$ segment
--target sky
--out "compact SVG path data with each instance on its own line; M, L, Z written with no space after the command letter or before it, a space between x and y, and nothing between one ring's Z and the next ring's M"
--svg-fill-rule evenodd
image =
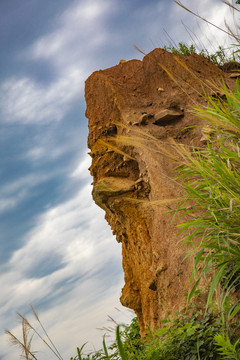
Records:
M76 347L88 342L87 346L90 351L100 346L104 332L97 329L112 325L108 320L108 315L120 322L129 322L133 314L119 304L119 299L123 285L123 274L121 262L121 249L104 218L104 212L96 206L91 197L91 177L88 170L91 161L87 148L88 122L85 117L84 82L92 72L116 65L120 60L141 59L143 55L135 49L134 44L147 53L155 48L180 42L201 44L214 51L220 45L228 46L224 34L199 21L170 0L0 0L0 7L0 245L0 360L12 360L18 358L19 351L9 345L8 338L3 332L7 328L19 336L21 327L16 314L20 312L36 325L35 321L30 312L29 304L33 305L64 359L76 356ZM228 7L219 0L187 0L182 3L220 26L224 24L224 18L232 22ZM55 359L37 339L32 350L39 350L38 359Z

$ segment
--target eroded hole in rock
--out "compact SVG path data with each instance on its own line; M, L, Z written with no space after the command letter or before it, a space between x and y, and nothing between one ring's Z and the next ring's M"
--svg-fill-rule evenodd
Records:
M159 126L165 126L172 125L180 121L183 116L182 114L180 117L179 115L179 117L168 120L165 119L154 121L153 124Z
M155 125L161 126L165 126L173 124L177 122L184 116L184 112L181 110L176 110L166 109L161 111L154 116L155 121L152 123Z
M105 136L113 136L117 134L117 126L114 124L112 125L102 132L102 135Z

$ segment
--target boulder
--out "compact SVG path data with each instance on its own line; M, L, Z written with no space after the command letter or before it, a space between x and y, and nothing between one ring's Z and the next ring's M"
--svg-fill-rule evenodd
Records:
M185 308L191 270L191 258L183 261L188 251L182 243L182 235L178 234L177 224L188 218L174 218L172 212L184 195L182 187L176 179L175 168L178 163L172 142L189 146L204 146L202 129L206 129L206 124L204 120L193 115L192 108L207 104L204 92L210 95L219 92L224 80L229 87L234 88L235 80L204 57L194 54L190 56L175 55L162 49L155 49L141 60L123 61L111 68L94 72L86 81L85 91L86 105L86 116L89 120L89 129L88 144L92 161L90 169L93 179L93 199L106 211L106 219L116 237L117 241L122 243L122 260L125 284L122 290L121 303L125 306L134 310L138 317L143 337L148 326L153 330L159 327L162 320Z

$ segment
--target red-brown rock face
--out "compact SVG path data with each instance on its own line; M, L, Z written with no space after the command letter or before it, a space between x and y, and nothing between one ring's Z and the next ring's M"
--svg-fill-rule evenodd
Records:
M171 158L174 153L169 140L171 138L180 143L191 145L200 145L202 136L201 130L204 125L204 121L192 115L190 111L191 107L207 104L203 94L203 87L208 94L216 96L217 90L215 86L221 86L223 78L232 87L235 81L209 61L197 55L186 57L172 54L160 49L155 49L141 61L137 60L128 61L111 68L93 73L86 81L85 95L87 106L86 115L89 120L89 133L88 142L92 158L91 173L93 177L93 197L96 203L106 211L106 218L118 240L122 244L123 266L125 277L125 285L122 291L121 301L123 305L136 311L143 335L147 326L153 329L159 326L161 320L185 306L185 295L188 291L191 268L189 262L181 262L188 251L181 244L176 225L179 221L172 222L173 214L166 212L176 207L176 200L182 197L182 190L178 182L174 180L175 176L173 170L176 165Z

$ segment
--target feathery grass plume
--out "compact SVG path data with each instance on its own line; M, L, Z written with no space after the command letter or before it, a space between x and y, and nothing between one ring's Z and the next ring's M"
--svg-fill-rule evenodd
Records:
M182 3L181 1L174 0L175 3L193 15L197 17L203 21L216 28L220 31L235 39L239 44L240 42L240 38L238 34L236 32L232 31L230 27L228 26L227 25L227 30L224 29L211 22L205 18L195 12L191 10L183 4ZM239 11L239 9L230 3L226 1L223 1L224 3L233 9L237 11ZM239 26L237 28L239 31ZM226 22L225 23L226 25Z
M187 92L181 84L183 81L183 79L179 79L181 80L175 78L174 74L165 66L159 63L158 64L166 73L173 82L185 93L187 97L191 98L191 97L188 92ZM194 87L193 90L195 90Z
M27 320L23 318L21 319L22 329L22 341L20 340L13 334L8 330L5 330L5 333L9 336L10 342L11 344L20 348L21 352L21 357L27 360L37 359L35 356L36 352L31 351L31 345L34 334L34 332L30 334L32 329Z
M92 153L94 153L96 147L100 145L106 148L122 155L129 159L134 160L136 160L128 154L126 152L122 151L115 146L111 144L109 140L110 138L110 136L107 141L102 139L98 139L95 144L93 148L92 149ZM113 139L115 139L115 137L111 138Z
M173 198L157 200L148 201L144 199L140 199L128 197L121 197L126 201L131 202L137 204L141 204L141 206L145 207L152 206L150 207L157 206L166 206L172 203L174 203L179 202L181 198Z
M191 70L183 60L176 56L174 56L175 61L187 71L191 74L191 76L195 78L201 85L204 90L204 93L206 88L210 89L212 92L214 87L217 87L217 85L215 85L210 82L203 81L199 76L197 76L195 72ZM198 93L201 97L202 96L202 92L201 94L198 90L194 89L194 91Z
M239 32L240 28L238 21L237 24L235 20L234 13L235 11L240 12L239 8L236 7L236 6L229 2L224 0L222 0L224 4L225 3L228 6L233 10L233 17L235 28L236 28L238 32L237 34L235 30L234 32L228 24L227 23L225 19L225 25L228 31L231 35L231 37L237 41L239 44L240 42L240 36Z
M21 348L22 352L23 352L22 357L28 360L37 359L34 354L36 354L36 351L31 351L31 346L34 335L37 335L40 339L50 350L59 360L63 360L63 359L56 347L53 343L44 327L41 322L39 317L36 311L32 305L30 305L33 314L37 321L40 325L47 339L46 341L42 335L41 335L23 315L17 312L17 314L21 320L22 328L22 335L23 341L19 340L13 333L8 330L5 331L6 334L9 335L11 344Z
M219 100L215 101L209 97L209 106L204 108L198 108L194 110L194 114L208 121L212 128L211 134L206 148L190 151L179 144L175 144L178 153L182 159L182 164L178 170L178 176L186 190L186 194L177 211L181 211L181 215L192 213L193 219L179 225L181 232L188 232L185 238L185 242L194 246L194 259L193 274L198 274L194 286L188 296L189 302L196 291L201 278L213 270L213 276L211 280L207 303L208 307L217 288L222 288L229 295L240 289L240 150L240 95L238 83L236 81L236 88L234 93L226 88L222 89L227 101ZM231 313L235 315L240 311L239 300L235 300L233 295ZM197 270L202 263L202 271ZM226 300L226 295L221 298Z
M110 137L109 136L108 141L118 143L122 143L123 145L136 146L142 148L150 149L153 151L163 154L174 161L175 160L177 160L176 153L176 151L174 154L174 148L172 147L171 151L167 150L166 147L166 143L156 138L156 137L137 127L134 128L122 123L116 122L115 123L116 125L125 129L131 131L131 133L135 133L138 135L134 135L128 136L118 135L114 137ZM147 147L145 144L147 138ZM170 142L169 145L171 145Z
M59 359L63 360L63 357L62 359L61 355L52 341L44 327L33 305L30 305L32 312L34 315L36 319L40 325L43 331L49 342L48 344L43 338L42 338L40 334L39 335L35 329L34 330L36 333L44 342L50 349Z

